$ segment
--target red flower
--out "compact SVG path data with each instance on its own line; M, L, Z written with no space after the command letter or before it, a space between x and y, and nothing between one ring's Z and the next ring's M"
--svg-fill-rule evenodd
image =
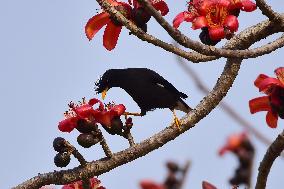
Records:
M88 123L92 123L94 124L98 123L111 127L111 121L114 117L119 116L120 116L124 113L126 109L124 105L123 104L115 105L114 104L110 106L104 107L103 103L99 100L94 98L90 99L88 103L85 102L85 99L83 99L83 102L78 105L71 103L69 104L70 110L66 112L65 113L65 119L59 122L59 123L58 127L60 131L65 132L70 132L75 128L77 127L79 119L80 120L84 120L88 122ZM95 109L92 106L96 104L99 103L99 107Z
M253 114L260 111L267 111L266 120L268 126L272 128L276 128L277 126L278 117L279 117L284 120L284 67L281 67L275 70L276 77L278 78L273 78L263 74L260 74L254 83L257 88L259 88L259 92L263 92L268 96L264 96L253 99L249 101L250 112Z
M251 12L255 10L256 10L257 7L255 3L250 0L230 0L232 4L232 8L230 9L237 9L242 10L247 12Z
M173 27L178 28L180 24L184 21L188 22L192 22L192 29L208 28L209 36L211 40L217 41L226 37L226 35L230 36L230 34L237 31L239 24L236 16L235 16L230 12L233 7L231 0L192 0L189 3L188 10L178 14L173 21Z
M161 15L164 16L169 12L169 9L165 1L161 0L149 0L149 1L154 8L159 11L160 11ZM137 9L141 7L142 7L138 2L137 0L128 0L129 4L133 4L134 8Z
M107 106L107 108L103 111L97 111L97 109L94 113L95 120L99 123L104 125L108 127L111 127L111 122L114 117L120 116L124 113L126 109L124 105L122 104L118 104L120 105L111 105Z
M83 186L82 181L79 181L69 184L63 186L62 189L83 189ZM105 189L105 187L101 186L99 186L101 182L101 181L96 178L90 178L90 181L91 189Z
M154 181L148 180L144 180L140 182L140 185L141 189L165 189L165 187L163 185L155 183Z
M235 151L241 147L242 143L246 140L247 140L247 134L245 132L241 132L243 133L234 134L228 137L226 144L219 150L219 155L224 155L225 152L230 151L232 152Z
M91 40L100 29L106 24L106 28L104 32L103 39L103 44L106 49L110 51L115 48L116 44L117 44L118 38L122 28L122 24L110 16L107 12L103 11L103 12L96 15L91 18L87 23L85 27L85 32L88 39ZM132 15L132 8L129 4L122 2L118 2L115 0L106 0L113 6L122 14L128 19L131 19Z

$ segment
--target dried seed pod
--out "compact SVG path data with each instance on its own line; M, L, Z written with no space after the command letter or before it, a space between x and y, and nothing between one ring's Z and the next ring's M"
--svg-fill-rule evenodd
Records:
M71 159L69 154L67 153L58 153L54 158L54 162L57 167L65 167L69 164Z
M85 148L89 148L99 142L100 140L97 138L92 134L82 133L84 134L80 134L77 138L77 140L78 144Z
M60 137L58 137L54 139L53 143L53 147L55 151L63 153L64 152L68 151L68 147L66 146L66 142L64 138Z

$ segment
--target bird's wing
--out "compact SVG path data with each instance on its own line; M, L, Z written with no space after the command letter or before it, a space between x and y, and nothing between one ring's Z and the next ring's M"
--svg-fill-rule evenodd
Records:
M171 83L166 80L161 76L158 77L157 75L153 81L155 82L155 84L166 89L175 93L180 96L180 97L185 99L185 98L189 97L187 95L177 90Z

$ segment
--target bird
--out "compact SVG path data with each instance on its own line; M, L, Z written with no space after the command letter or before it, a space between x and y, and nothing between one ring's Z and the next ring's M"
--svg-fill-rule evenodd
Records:
M102 98L104 101L107 91L111 88L118 87L124 90L128 93L141 109L141 113L135 113L125 112L125 115L142 116L146 115L146 112L154 110L158 108L162 109L165 108L169 108L173 113L175 123L180 129L180 122L176 115L175 110L179 110L187 113L192 110L184 101L188 96L184 93L178 90L169 82L160 75L154 71L147 68L128 68L124 69L110 69L105 72L102 76L95 84L96 85L95 90L98 94L102 93Z

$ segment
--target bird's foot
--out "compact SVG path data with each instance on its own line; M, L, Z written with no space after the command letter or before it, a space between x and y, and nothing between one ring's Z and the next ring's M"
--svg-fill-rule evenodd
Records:
M176 114L174 110L172 110L174 118L175 125L177 126L180 131L181 129L181 123Z
M174 117L174 121L176 126L177 126L180 131L181 129L181 125L180 120L176 117Z

